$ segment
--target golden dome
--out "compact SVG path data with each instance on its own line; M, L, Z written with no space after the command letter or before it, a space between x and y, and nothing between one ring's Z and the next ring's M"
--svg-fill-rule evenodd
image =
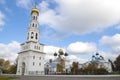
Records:
M63 50L61 49L59 49L58 53L63 53Z
M39 15L39 10L37 8L33 8L31 11L31 15L34 11L35 12Z

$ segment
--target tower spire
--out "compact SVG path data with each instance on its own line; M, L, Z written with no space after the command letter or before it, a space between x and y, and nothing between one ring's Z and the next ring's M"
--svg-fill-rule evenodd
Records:
M36 8L37 3L35 1L34 6Z

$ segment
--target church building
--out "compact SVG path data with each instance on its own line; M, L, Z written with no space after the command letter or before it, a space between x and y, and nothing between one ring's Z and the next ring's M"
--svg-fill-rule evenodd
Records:
M18 54L18 61L17 70L16 74L19 75L38 75L36 74L40 75L44 74L44 59L45 53L43 51L44 45L40 43L39 42L39 35L40 37L39 30L39 25L38 21L39 11L36 7L36 5L33 9L32 7L31 14L31 18L27 32L27 39L25 43L21 44L21 49L19 53Z

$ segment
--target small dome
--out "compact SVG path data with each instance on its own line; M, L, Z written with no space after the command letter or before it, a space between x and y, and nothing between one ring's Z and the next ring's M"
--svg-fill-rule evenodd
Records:
M99 53L96 53L96 55L99 55Z
M33 8L31 11L31 15L34 11L35 12L39 15L39 10L37 8Z
M68 53L63 54L66 56L68 56Z
M57 56L57 53L55 51L54 56Z

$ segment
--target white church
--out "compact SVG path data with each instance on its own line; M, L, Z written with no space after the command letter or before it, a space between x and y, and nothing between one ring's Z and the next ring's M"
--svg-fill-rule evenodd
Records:
M31 10L31 18L27 33L27 39L25 43L21 44L21 49L19 53L18 54L18 61L17 70L16 74L19 75L29 75L44 74L44 59L45 53L43 51L44 45L40 43L39 42L39 34L40 36L39 31L39 30L38 26L39 28L38 18L39 14L39 10L35 7Z

